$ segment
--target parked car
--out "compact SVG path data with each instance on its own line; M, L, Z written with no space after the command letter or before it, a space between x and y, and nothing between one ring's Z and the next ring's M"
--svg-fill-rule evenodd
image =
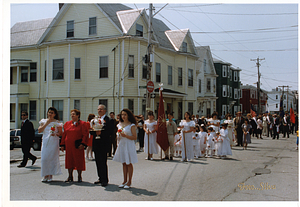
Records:
M35 137L33 141L33 146L32 146L35 151L39 151L41 150L42 140L43 133L39 133L37 128L35 131Z
M12 149L17 146L20 147L21 145L21 129L14 129L10 130L10 142L11 144L10 149Z

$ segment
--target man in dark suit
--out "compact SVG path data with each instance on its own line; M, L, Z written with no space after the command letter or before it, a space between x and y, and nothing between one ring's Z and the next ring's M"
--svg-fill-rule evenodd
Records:
M243 146L243 136L242 125L244 122L244 118L242 117L242 113L237 111L236 116L234 119L235 133L237 137L237 145L235 146Z
M34 128L32 122L28 120L28 112L24 111L21 112L21 113L22 121L23 119L21 126L21 141L23 156L23 160L20 165L16 166L19 167L25 167L29 158L30 159L32 160L32 165L34 164L37 158L29 152L32 146L34 137L35 137L35 133Z
M273 114L273 139L275 139L277 135L277 139L279 139L279 127L280 123L279 121L279 117L277 117L277 114Z
M114 121L109 117L105 115L106 113L106 106L101 104L98 107L98 114L100 118L104 120L104 125L101 131L90 131L93 136L93 145L92 147L95 154L95 158L98 176L98 180L93 183L95 184L101 184L101 186L107 186L109 181L108 178L107 156L107 154L111 148L111 139L112 135L114 132Z
M287 138L289 138L289 131L290 123L290 119L288 115L288 112L286 112L282 120L283 130L283 139L286 135L287 133Z
M114 112L110 112L110 118L113 120L114 124L114 133L112 135L111 139L111 143L108 155L108 157L112 157L112 153L114 155L116 151L117 147L117 140L116 136L117 130L118 130L117 125L119 122L119 121L115 119L115 114ZM113 149L113 153L112 151Z

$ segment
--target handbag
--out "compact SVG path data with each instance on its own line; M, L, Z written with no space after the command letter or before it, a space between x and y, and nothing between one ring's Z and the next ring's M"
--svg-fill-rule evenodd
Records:
M75 140L75 147L77 150L82 143L82 139L77 139L79 140ZM85 150L86 148L85 144L84 146L83 144L84 148Z

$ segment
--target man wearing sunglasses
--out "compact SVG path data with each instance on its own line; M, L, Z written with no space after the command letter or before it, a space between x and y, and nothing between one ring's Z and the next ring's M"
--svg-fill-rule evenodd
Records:
M21 126L21 141L23 156L23 160L20 165L16 166L19 167L25 167L29 158L30 159L32 160L32 165L34 164L37 158L37 157L31 154L30 152L31 146L32 148L33 141L35 134L34 128L32 122L28 120L28 112L24 111L22 111L21 115L23 120Z

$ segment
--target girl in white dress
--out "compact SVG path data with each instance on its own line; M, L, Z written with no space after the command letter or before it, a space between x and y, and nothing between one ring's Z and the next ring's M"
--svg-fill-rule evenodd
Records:
M197 130L194 134L192 138L193 138L193 149L194 157L199 158L200 156L200 141L199 130Z
M174 148L175 153L175 157L181 156L182 142L182 138L180 134L176 134L174 140L174 144L175 150Z
M207 147L206 148L207 154L206 152L206 157L213 157L211 156L215 155L215 147L216 133L214 132L212 127L208 127L207 131L208 131ZM210 150L210 154L209 152Z
M117 126L118 127L117 138L119 142L116 152L114 156L113 161L121 162L123 166L123 174L124 178L123 183L118 187L127 189L130 188L132 182L133 170L133 164L138 162L138 160L136 152L135 141L137 138L136 128L137 122L134 116L130 110L128 109L124 109L121 111L120 122Z
M204 157L205 155L207 144L207 134L206 129L204 125L201 125L200 128L199 137L200 135L200 157Z
M184 114L185 120L182 120L179 125L182 129L181 134L182 132L182 160L180 161L190 161L192 160L194 156L193 151L193 141L192 143L193 138L192 138L195 131L195 123L192 119L191 121L191 116L189 112L187 112Z
M220 134L218 139L220 140L220 145L218 149L218 155L222 157L223 158L227 156L225 155L232 155L230 144L230 141L228 135L227 124L223 123L222 125L222 129L220 130Z
M149 156L145 158L148 159L148 158L152 160L153 160L153 154L158 154L158 144L156 143L157 135L156 131L157 121L154 120L154 115L153 111L149 111L148 114L148 118L144 123L144 127L143 127L145 132L144 141L145 153L149 154L147 155ZM149 139L149 143L148 145L148 141Z
M215 112L212 114L212 118L210 119L208 119L208 123L209 127L213 127L215 132L219 132L220 130L220 120L217 119L218 114Z
M59 138L62 134L62 128L63 124L58 121L59 119L57 110L53 107L50 107L47 112L47 119L43 119L39 122L40 126L39 125L38 131L39 133L43 132L42 142L41 157L41 176L44 177L41 182L51 182L52 180L52 176L54 175L58 175L62 174L60 165L59 156Z
M228 136L230 140L230 144L231 148L233 147L234 143L233 129L234 127L233 128L234 123L232 119L232 115L231 114L227 114L225 118L227 119L223 122L227 124Z

